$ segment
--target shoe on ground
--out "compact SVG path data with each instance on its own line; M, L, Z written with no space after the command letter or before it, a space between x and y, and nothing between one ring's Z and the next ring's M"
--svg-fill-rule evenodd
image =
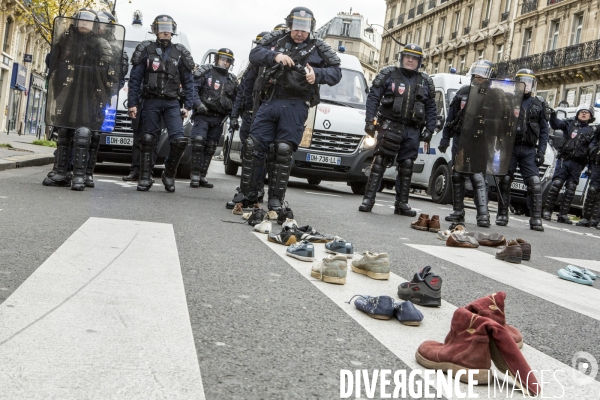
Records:
M597 279L597 275L586 268L576 266L572 265L568 265L568 266L564 268L567 270L578 270L580 271L589 277L591 278L589 279L595 280Z
M562 279L569 280L569 281L585 285L593 286L593 280L589 276L582 272L579 268L573 266L569 266L571 267L567 269L561 269L557 271L558 276Z
M465 220L465 211L463 210L459 212L460 211L453 210L449 215L445 217L445 221L457 223L466 221Z
M378 280L388 280L390 276L390 262L388 253L372 253L368 251L365 251L352 260L351 265L352 271L369 277Z
M281 225L288 219L294 219L294 215L288 203L284 201L279 211L277 211L277 223Z
M286 255L297 259L303 261L315 261L314 245L307 241L302 241L297 243L290 245L286 251Z
M291 227L298 228L298 225L296 220L294 219L287 218L283 224L282 223L282 227L287 227L285 226Z
M388 320L392 318L394 314L394 302L392 298L388 296L377 296L377 297L357 295L353 297L359 297L354 302L355 307L366 314L371 318L383 320ZM353 300L351 299L348 303L349 303Z
M263 210L259 208L254 208L249 218L248 219L247 223L252 226L257 226L255 225L259 224L265 220L267 213Z
M409 282L405 282L399 285L398 290L398 294L399 298L406 301L410 301L421 306L440 307L441 305L441 296L442 278L436 274L432 272L430 266L426 266L414 275L413 279Z
M452 233L466 234L466 231L464 223L460 222L458 223L452 223L448 230L443 231L439 230L437 235L438 239L446 241Z
M529 261L531 257L531 244L522 239L518 238L517 237L516 241L520 246L522 250L522 260L525 261Z
M266 234L270 233L272 230L272 224L270 221L264 220L263 221L256 225L254 225L255 232L256 231Z
M289 246L297 242L297 232L295 228L289 228L287 227L282 229L279 233L275 233L271 232L268 237L269 242L277 243L283 245Z
M569 215L558 215L557 220L558 223L562 223L570 225L574 224L573 223L569 217L567 216Z
M474 248L478 248L479 244L474 237L459 233L451 233L446 242L446 246L451 247Z
M308 225L305 226L299 227L298 226L297 230L301 235L300 240L307 240L313 243L326 243L331 241L335 239L334 235L323 234L319 233L316 229Z
M439 232L441 228L440 223L439 216L437 215L433 215L431 219L428 222L428 231L433 232Z
M411 208L409 204L405 203L401 203L395 202L394 214L399 215L411 217L415 217L416 215L416 211L415 211Z
M352 243L347 241L337 236L334 240L325 244L325 248L327 253L335 254L344 255L348 258L352 258L354 254L354 251Z
M489 228L491 225L489 216L485 217L483 217L477 218L477 226L480 227L484 227Z
M521 263L523 253L520 244L515 240L509 240L503 249L496 253L495 257L497 259L512 263Z
M506 239L503 234L495 233L489 233L489 234L481 232L469 232L464 235L470 236L476 239L479 245L484 246L495 247L502 246L506 244Z
M282 207L281 201L276 197L275 197L268 199L268 210L270 211L274 211L278 212Z
M422 313L415 307L413 303L409 301L406 301L401 303L399 302L394 303L394 314L399 321L400 322L405 325L412 326L419 326L424 317Z
M267 217L269 220L276 221L278 216L277 212L271 210L267 212Z
M422 214L424 213L420 214L418 219L412 222L411 221L410 227L417 230L426 231L428 230L428 225L430 220L428 214Z
M123 176L122 179L124 181L138 181L139 179L139 173L132 172L126 176Z
M591 226L591 221L586 218L582 218L582 219L574 225L578 226L589 227Z
M244 220L248 220L252 213L250 212L243 212L242 217Z
M328 283L337 284L346 284L347 266L347 259L345 256L337 255L330 255L314 265L311 270L311 276Z
M236 203L232 211L232 214L237 215L242 215L244 214L242 206L242 203Z

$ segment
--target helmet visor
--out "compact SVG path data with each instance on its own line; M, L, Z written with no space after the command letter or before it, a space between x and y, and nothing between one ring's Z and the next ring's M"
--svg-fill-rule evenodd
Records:
M169 19L166 17L162 17L155 22L156 26L155 28L157 33L165 32L173 34L177 33L176 32L176 26L173 21Z
M94 23L97 19L97 15L93 12L84 10L77 13L75 17L76 18L75 25L76 27L91 30L93 29Z
M304 11L300 11L298 12L294 12L291 16L291 23L290 30L295 30L307 32L311 32L312 23L313 17L311 14Z
M490 78L492 74L492 69L489 65L485 64L475 64L471 66L469 73L469 74L473 76L473 75L477 75L484 78Z
M535 77L531 75L527 74L518 74L515 78L515 80L519 82L523 82L525 85L524 93L531 93L535 92L536 88L537 81Z

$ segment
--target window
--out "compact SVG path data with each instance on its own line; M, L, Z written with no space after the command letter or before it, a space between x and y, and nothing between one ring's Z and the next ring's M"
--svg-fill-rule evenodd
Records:
M484 20L489 21L491 13L492 7L492 0L488 0L486 6L485 16Z
M470 27L472 23L473 11L473 6L470 6L468 9L468 16L467 23L467 27Z
M460 71L464 71L465 69L466 55L461 55L460 58L460 63L459 67Z
M447 60L447 71L449 72L453 67L453 60L452 58Z
M343 46L344 46L344 42L342 41L338 41L338 44L337 49L338 49Z
M521 57L525 57L529 55L531 50L532 32L532 28L529 28L524 30L523 37L522 49L521 53Z
M408 33L406 37L406 43L409 44L407 43L412 43L412 33Z
M6 21L4 34L3 45L3 51L7 53L9 52L10 44L10 33L12 29L13 18L9 17L8 17Z
M575 99L576 89L574 88L572 89L568 89L566 93L566 95L564 101L566 101L568 105L566 106L569 107L574 107L575 105Z
M351 22L352 21L343 21L342 28L341 36L349 36L349 30Z
M384 54L385 59L385 63L387 63L389 59L390 51L391 47L391 43L387 41Z
M431 42L432 31L433 29L433 24L429 24L427 27L425 39L426 42L429 43Z
M389 16L388 20L393 20L395 18L396 12L396 5L395 5L391 8L390 17Z
M559 35L560 25L559 20L554 20L556 21L551 21L548 40L547 46L547 50L555 50L558 46Z
M571 34L571 37L570 44L573 45L579 44L581 41L581 37L583 25L583 13L574 15L573 26Z
M438 112L438 116L440 115L445 118L445 113L446 109L444 103L444 95L442 91L436 90L435 98L436 108Z
M484 57L484 50L479 50L478 53L478 60L482 60Z
M446 21L446 17L445 17L440 20L439 31L439 37L443 37L445 32Z
M502 61L503 51L504 45L502 44L497 46L497 51L496 62L500 62Z
M415 34L415 44L420 45L421 39L421 29L418 29Z
M592 98L594 87L592 86L589 86L585 87L581 87L580 90L579 103L578 105L585 103L586 104L591 104L592 102Z
M406 11L406 0L403 0L401 4L400 11L400 13L401 15L405 13Z
M458 32L460 24L460 19L461 13L462 12L458 11L455 13L454 20L454 27L453 32Z
M439 69L439 63L434 63L433 66L433 72L434 74L438 73Z

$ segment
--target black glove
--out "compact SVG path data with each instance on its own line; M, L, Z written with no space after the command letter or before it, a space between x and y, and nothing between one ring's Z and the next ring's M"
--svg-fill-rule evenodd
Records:
M367 122L365 126L365 131L370 137L374 137L375 136L376 128L372 121L371 122Z
M233 131L236 131L240 129L240 125L238 119L238 117L235 117L231 116L230 119L230 126Z
M545 156L543 153L539 152L536 155L535 159L535 163L537 167L539 167L543 165L545 160Z
M432 138L433 132L427 129L426 129L420 133L420 141L422 141L428 143L430 142Z
M448 147L449 146L441 143L438 146L438 150L443 153L445 153Z
M552 109L550 113L550 117L552 118L556 118L557 116L556 111Z
M199 104L195 106L195 113L198 114L206 115L207 114L209 110L207 108L204 103L200 102Z

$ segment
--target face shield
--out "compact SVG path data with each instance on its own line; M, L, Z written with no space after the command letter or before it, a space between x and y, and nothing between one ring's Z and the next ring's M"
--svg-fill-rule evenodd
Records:
M162 21L160 20L156 22L157 27L156 28L156 33L160 33L164 32L174 34L176 33L176 28L173 22L169 20L167 21Z
M524 94L529 94L535 92L537 84L537 81L535 77L531 75L525 74L518 74L515 79L517 82L521 82L525 84Z
M90 11L83 10L77 13L76 18L74 25L76 28L80 28L80 30L89 31L93 30L94 26L94 22L98 19L97 18L96 14Z
M313 16L305 11L301 11L295 12L291 15L291 23L290 30L294 31L295 30L302 31L310 33L311 31Z
M492 75L492 68L487 64L473 64L470 69L469 73L472 77L476 75L483 78L490 78Z

